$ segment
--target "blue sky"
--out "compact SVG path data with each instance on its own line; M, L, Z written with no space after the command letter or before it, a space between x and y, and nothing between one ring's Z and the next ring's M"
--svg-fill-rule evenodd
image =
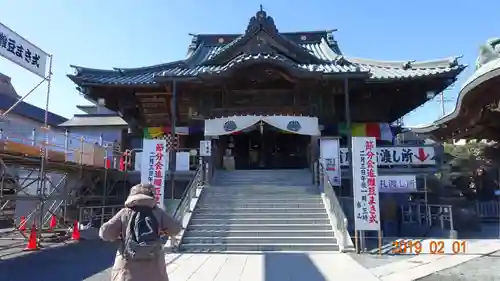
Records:
M463 55L462 63L468 64L469 68L462 74L455 88L446 92L446 99L454 99L461 85L473 71L478 49L488 38L500 36L500 0L469 1L463 0L430 0L408 1L385 0L373 1L364 0L332 1L311 0L307 1L263 0L230 1L226 0L134 0L88 0L84 1L64 0L35 1L31 0L0 0L1 22L54 56L53 78L49 109L68 118L78 112L74 105L87 103L77 92L74 84L65 76L73 70L68 66L72 64L96 68L127 67L145 66L184 58L191 38L187 33L240 33L244 31L250 17L254 15L261 3L275 22L280 31L301 31L338 29L335 36L343 52L349 56L388 60L424 60ZM40 82L40 78L0 57L0 72L12 77L13 83L20 95L24 95ZM431 122L442 115L438 102L430 102L405 118L405 124L413 125ZM45 105L46 89L45 85L34 92L26 101L41 107ZM454 101L446 104L446 111L450 112L456 106Z

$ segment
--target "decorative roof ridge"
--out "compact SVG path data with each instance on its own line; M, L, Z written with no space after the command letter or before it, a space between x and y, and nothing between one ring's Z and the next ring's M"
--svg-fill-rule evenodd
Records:
M329 57L332 59L329 61L333 62L335 61L340 57L342 57L342 55L337 53L332 49L330 45L326 40L323 37L319 45L320 49Z
M147 66L132 68L112 68L115 70L119 72L127 73L131 73L147 71L152 71L158 68L161 72L161 69L175 67L185 64L185 60L190 58L190 56L189 55L186 59L178 60L171 62L164 63L155 65Z
M210 46L205 45L204 42L201 42L194 50L190 52L189 56L184 61L184 67L194 67L192 66L197 64L195 63L199 61L198 59L204 48L208 47ZM180 65L176 66L179 67L183 67Z
M284 32L279 32L280 35L285 35L283 36L289 35L318 34L328 34L329 32L333 32L337 30L335 29L331 30L320 30L304 31ZM244 33L230 33L226 34L222 33L213 33L215 34L209 33L202 33L198 34L192 34L192 36L197 36L199 40L200 37L215 37L219 36L221 37L225 36L230 37L238 37L242 35L244 35Z
M88 72L103 73L108 73L108 74L116 72L114 69L101 69L84 67L70 64L70 67L74 69L77 73L75 74L76 76L84 72Z
M169 68L181 66L185 64L185 60L177 60L177 61L148 66L135 68L122 68L102 69L90 68L73 65L70 65L71 68L75 69L77 73L72 76L77 76L86 73L92 72L98 74L111 74L122 75L153 71L153 70L158 69L157 71L161 71L166 68Z
M250 19L244 34L238 37L228 44L226 45L213 57L206 63L212 63L217 61L222 62L221 60L227 60L230 50L238 46L243 44L255 36L260 32L265 32L269 36L278 42L282 41L283 44L289 44L291 54L295 52L295 53L304 60L308 60L310 62L320 62L321 60L302 47L296 42L285 37L279 32L272 17L267 15L267 13L261 9L253 16Z
M369 59L364 58L346 57L347 60L353 63L357 64L370 66L377 67L387 67L394 68L411 69L434 68L438 68L461 67L465 67L465 65L461 65L458 61L462 56L458 56L454 57L432 60L420 61L411 60L403 61L388 61Z

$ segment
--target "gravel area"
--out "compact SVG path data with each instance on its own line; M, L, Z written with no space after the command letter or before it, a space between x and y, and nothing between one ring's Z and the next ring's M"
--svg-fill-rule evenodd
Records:
M478 258L472 260L454 267L435 273L423 278L417 280L421 281L495 281L500 281L500 271L499 267L500 263L500 251L499 251L492 254Z

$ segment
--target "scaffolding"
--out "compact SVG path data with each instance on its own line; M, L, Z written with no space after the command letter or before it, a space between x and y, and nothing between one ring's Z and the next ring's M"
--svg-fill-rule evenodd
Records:
M95 138L71 134L67 131L51 130L48 121L48 112L52 71L52 56L49 56L49 73L41 82L0 115L0 239L26 239L28 235L24 229L35 229L38 236L38 242L42 244L47 237L57 235L62 238L67 237L75 222L80 219L81 209L92 207L93 215L100 216L103 220L107 205L122 203L130 188L124 163L129 162L127 154L122 153L116 143L104 141L102 136ZM9 113L46 80L47 86L44 120L43 124L36 125ZM48 225L56 219L56 228ZM51 235L46 235L49 231Z
M104 214L106 206L122 203L128 192L130 185L127 180L127 171L119 164L128 162L127 155L116 150L116 144L103 141L102 136L97 140L89 139L82 136L73 136L68 132L61 133L50 131L42 127L41 129L34 128L29 136L23 131L5 130L0 127L0 219L3 223L4 228L12 227L12 232L3 232L4 236L13 232L20 233L25 240L26 235L22 228L35 226L42 243L46 232L56 233L61 236L67 236L74 222L80 218L80 209L99 205L102 211L93 209L94 215ZM55 215L57 219L57 231L49 228L49 223Z

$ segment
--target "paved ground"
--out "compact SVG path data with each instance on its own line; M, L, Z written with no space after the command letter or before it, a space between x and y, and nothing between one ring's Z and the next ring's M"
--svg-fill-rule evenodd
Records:
M79 243L57 244L37 252L26 253L21 251L24 246L19 246L9 250L5 249L0 251L3 256L0 260L0 281L15 281L19 280L26 281L80 281L84 280L101 281L109 280L108 275L101 274L112 264L116 246L110 243L105 243L98 241L84 241Z
M234 280L247 281L280 281L284 280L297 281L307 280L312 281L343 280L349 277L353 277L359 280L379 280L347 255L336 253L256 253L254 254L216 254L170 255L168 269L170 279L176 281L230 281Z
M497 268L500 261L500 240L480 240L471 245L471 252L467 255L423 255L410 257L362 256L333 253L267 253L245 254L167 254L168 269L171 281L222 281L231 280L250 281L307 280L312 281L349 280L346 278L355 278L361 280L403 281L408 280L437 281L468 280L500 280L500 272ZM117 245L96 240L90 240L69 244L57 244L41 251L27 254L20 251L24 246L14 247L16 254L5 255L6 251L0 248L0 281L20 280L25 281L109 281L109 274ZM363 259L373 259L378 261L364 264L357 262ZM480 254L495 250L496 252L487 256Z

